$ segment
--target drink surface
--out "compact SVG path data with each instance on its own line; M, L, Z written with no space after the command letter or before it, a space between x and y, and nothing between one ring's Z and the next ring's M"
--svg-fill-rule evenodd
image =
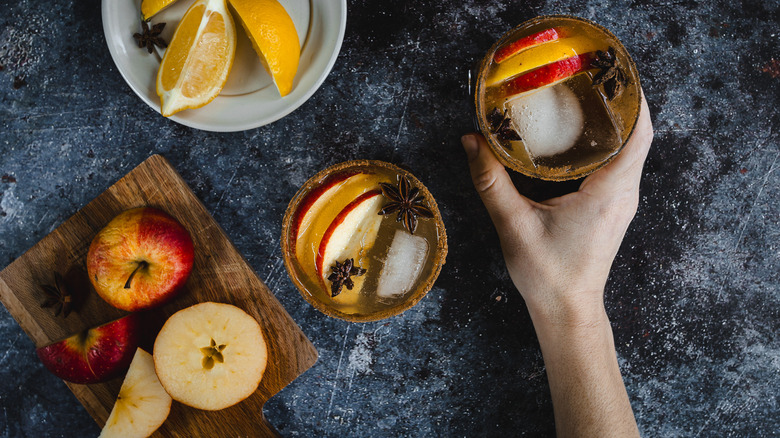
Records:
M493 46L481 63L478 75L475 99L479 126L498 158L508 167L530 176L552 180L566 180L584 176L605 164L618 153L633 130L639 111L640 88L635 65L621 43L605 29L595 24L575 17L551 16L537 18L524 23L506 34Z
M425 187L408 172L386 163L371 161L359 161L340 164L321 172L306 183L290 203L283 225L283 252L287 269L304 298L326 314L348 320L363 321L380 319L400 313L413 305L427 293L441 268L446 254L446 238L442 221L435 202Z

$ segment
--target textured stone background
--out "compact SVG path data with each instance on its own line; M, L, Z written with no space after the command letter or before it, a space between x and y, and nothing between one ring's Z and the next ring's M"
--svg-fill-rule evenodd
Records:
M0 42L0 268L8 264L149 155L159 152L169 159L320 351L320 362L268 403L265 414L285 436L547 436L553 433L552 409L542 360L527 312L505 271L494 230L470 182L458 139L471 125L465 82L467 69L506 29L538 14L567 13L594 19L611 29L624 42L638 64L657 132L642 182L640 208L616 260L607 288L607 306L614 328L619 359L641 432L647 436L777 436L780 429L780 319L779 130L780 38L778 2L669 0L603 1L350 1L347 34L334 70L314 97L286 118L263 128L228 135L197 131L161 118L134 95L115 68L105 44L98 1L1 1ZM356 158L382 159L407 166L428 185L442 208L452 248L446 265L434 289L419 305L399 317L376 323L351 324L320 315L298 295L284 270L279 247L280 221L289 199L309 176L333 163ZM100 431L66 387L39 364L30 340L0 305L0 437L94 437Z

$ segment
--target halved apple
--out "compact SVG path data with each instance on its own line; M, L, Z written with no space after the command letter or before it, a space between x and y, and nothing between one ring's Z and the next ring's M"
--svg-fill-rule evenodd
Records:
M98 383L114 378L126 370L134 355L139 343L139 323L137 314L132 314L101 326L89 329L60 341L41 347L36 350L39 357L48 370L58 377L69 382L81 384Z
M500 86L500 95L505 96L511 96L551 85L568 78L576 74L581 73L593 68L590 63L595 59L594 53L585 53L546 65L514 78Z
M262 330L255 318L236 306L221 303L205 302L178 311L168 319L155 340L153 356L156 373L162 385L174 400L199 409L217 410L229 407L250 396L258 387L267 364L268 354Z
M141 438L148 437L164 423L170 411L172 399L162 386L156 374L152 355L138 347L128 370L113 408L98 438Z
M607 49L605 43L587 37L583 35L577 35L572 37L560 39L531 48L495 66L490 72L486 80L486 86L494 86L514 77L544 66L591 52Z
M494 62L500 63L524 50L534 47L547 42L558 40L568 34L563 28L550 28L511 42L504 45L497 49L493 58Z
M375 189L360 195L345 207L341 211L334 219L323 235L316 255L316 270L324 285L329 287L330 283L327 279L331 272L331 268L337 261L342 262L347 259L354 259L355 265L359 265L360 256L365 253L373 246L379 231L380 224L384 216L378 214L384 202L381 190ZM353 303L358 296L365 276L353 277L354 286L352 291L345 291L333 298L342 304Z

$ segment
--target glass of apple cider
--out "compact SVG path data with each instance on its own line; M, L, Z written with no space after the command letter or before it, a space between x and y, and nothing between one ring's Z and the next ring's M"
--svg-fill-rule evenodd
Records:
M382 161L358 160L338 164L321 171L305 183L290 202L283 221L281 242L285 266L293 282L307 301L327 315L355 322L378 320L396 315L412 307L430 290L444 263L447 251L445 228L435 200L423 184L409 172Z
M523 23L508 32L493 45L479 65L474 92L477 124L497 157L506 166L531 177L557 181L580 178L605 165L618 154L631 135L639 114L641 91L636 66L624 47L615 36L602 26L581 18L557 15L538 17Z

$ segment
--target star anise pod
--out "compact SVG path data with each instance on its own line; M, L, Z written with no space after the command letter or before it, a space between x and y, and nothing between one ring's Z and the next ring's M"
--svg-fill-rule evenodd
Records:
M520 141L521 137L516 130L512 128L511 121L511 117L506 109L502 113L497 107L488 115L487 119L494 134L499 140L506 141ZM505 147L511 149L511 144L509 144Z
M412 188L408 178L402 174L398 187L388 183L380 183L381 189L383 194L390 202L386 204L379 212L380 215L385 215L397 212L397 221L402 221L406 229L413 234L416 230L418 221L417 216L428 218L434 217L432 211L424 205L425 200L424 196L420 195L418 187Z
M60 273L54 272L55 286L47 285L41 286L47 297L45 301L41 304L41 308L53 307L55 312L54 316L59 316L62 312L63 317L67 317L71 311L73 302L73 298L68 289Z
M354 283L350 276L360 276L365 274L366 270L354 265L354 259L347 259L340 263L337 260L335 265L331 267L331 273L328 277L328 280L332 282L331 289L331 296L335 297L341 293L342 287L346 287L348 290L352 290Z
M600 71L594 75L592 82L593 86L603 85L606 96L610 100L620 96L624 90L628 80L623 71L618 65L618 61L613 47L609 47L608 52L600 51L596 51L596 58L591 62L591 66L599 69Z
M136 33L132 36L136 41L139 48L144 48L145 46L150 54L151 54L155 45L162 48L167 47L167 43L159 36L166 24L167 23L159 23L154 25L150 28L145 20L141 22L143 33Z

